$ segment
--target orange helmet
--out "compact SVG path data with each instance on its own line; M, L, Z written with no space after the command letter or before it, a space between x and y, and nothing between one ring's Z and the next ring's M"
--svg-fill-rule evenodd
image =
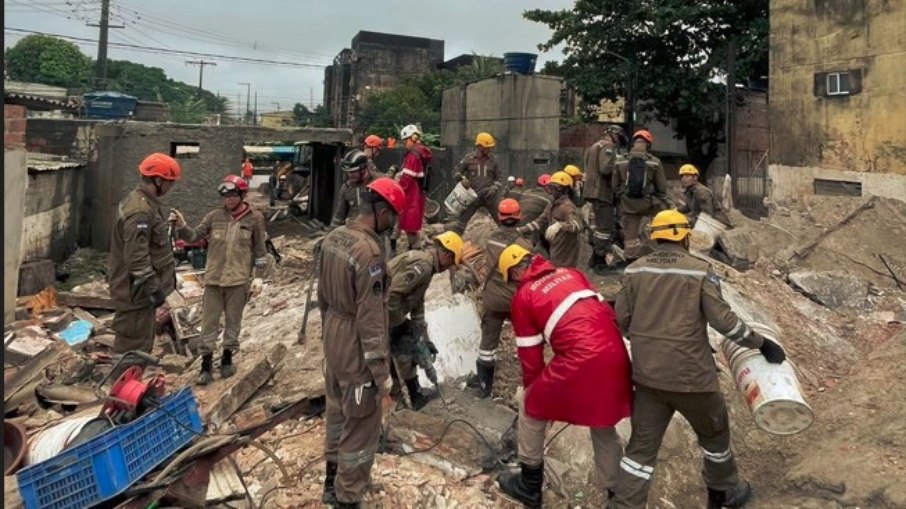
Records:
M551 178L550 174L543 174L538 177L537 182L538 186L545 186L550 182L550 178Z
M236 191L242 194L247 193L249 188L245 180L236 175L231 174L226 176L218 186L218 193L223 195L231 191Z
M393 208L397 214L401 214L405 200L405 195L401 186L392 178L382 177L375 180L366 186L368 189L377 194Z
M524 185L524 179L521 177L519 177L515 179L514 185L518 187L523 187Z
M366 137L364 141L364 146L372 148L381 147L384 141L378 136L373 134Z
M502 222L507 219L512 219L521 220L521 211L519 203L514 199L509 198L501 200L498 206L498 220Z
M180 179L181 175L181 168L178 162L174 158L162 153L152 153L143 160L139 166L139 170L142 175L148 177L159 177L166 180L175 181Z
M635 132L633 136L633 141L637 138L641 138L645 140L649 145L653 145L653 136L649 131L645 130L640 130Z

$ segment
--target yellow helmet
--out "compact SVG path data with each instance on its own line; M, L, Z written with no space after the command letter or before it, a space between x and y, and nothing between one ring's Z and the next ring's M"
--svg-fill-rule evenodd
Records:
M498 269L504 281L508 281L509 276L508 271L512 268L520 263L527 256L531 255L530 251L517 244L511 244L504 249L501 253L498 260Z
M573 178L567 172L563 171L558 171L552 175L550 179L549 184L558 184L567 187L572 187L573 183Z
M685 175L699 175L699 171L694 165L690 164L685 164L680 167L679 172L678 172L680 176Z
M492 148L496 145L494 137L489 133L485 132L481 132L476 135L475 145L487 148Z
M450 231L437 235L434 240L440 246L451 252L454 256L454 262L457 266L461 263L463 254L463 239L457 233Z
M574 179L583 175L581 169L574 165L571 164L564 167L563 172L567 173L567 174Z
M674 209L670 209L658 213L652 220L650 224L651 233L650 237L653 241L660 239L674 241L681 241L691 232L691 226L686 216Z

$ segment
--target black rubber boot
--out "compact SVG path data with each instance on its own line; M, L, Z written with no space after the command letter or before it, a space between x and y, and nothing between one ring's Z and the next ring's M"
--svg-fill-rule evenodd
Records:
M361 508L361 504L360 502L348 503L343 502L339 502L337 506L338 509L359 509Z
M201 371L197 380L195 384L204 386L210 384L213 380L212 371L213 367L213 363L212 354L207 354L202 357L202 362Z
M338 504L334 484L337 472L337 468L338 466L336 462L326 461L326 472L323 490L322 501L323 504L334 506Z
M429 402L437 397L436 391L428 395L422 394L417 376L405 381L406 386L408 390L411 404L413 410L417 411L424 407Z
M708 509L723 509L725 508L734 509L743 507L752 497L752 491L751 486L747 481L741 480L732 488L724 491L708 488Z
M221 362L220 369L221 378L225 379L230 377L235 374L236 370L234 365L232 361L232 351L228 350L223 350Z
M467 379L466 384L468 388L476 390L478 396L481 400L491 396L493 386L495 367L496 363L485 363L481 361L476 361L476 373Z
M503 472L498 477L498 482L502 491L512 498L520 502L526 507L530 509L542 509L542 489L544 468L543 463L534 467L520 462L521 473L509 472Z

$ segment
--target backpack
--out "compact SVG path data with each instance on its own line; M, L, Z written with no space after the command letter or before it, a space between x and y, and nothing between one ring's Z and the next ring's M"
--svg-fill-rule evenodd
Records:
M629 160L627 176L627 197L636 199L645 197L645 189L647 186L647 166L645 160L639 157L634 157Z

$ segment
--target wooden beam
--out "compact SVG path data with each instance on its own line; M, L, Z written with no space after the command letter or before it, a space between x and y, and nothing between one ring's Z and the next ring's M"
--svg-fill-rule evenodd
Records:
M115 310L112 299L108 296L75 293L71 292L59 292L57 295L57 303L64 306L85 308L90 309L96 309Z

